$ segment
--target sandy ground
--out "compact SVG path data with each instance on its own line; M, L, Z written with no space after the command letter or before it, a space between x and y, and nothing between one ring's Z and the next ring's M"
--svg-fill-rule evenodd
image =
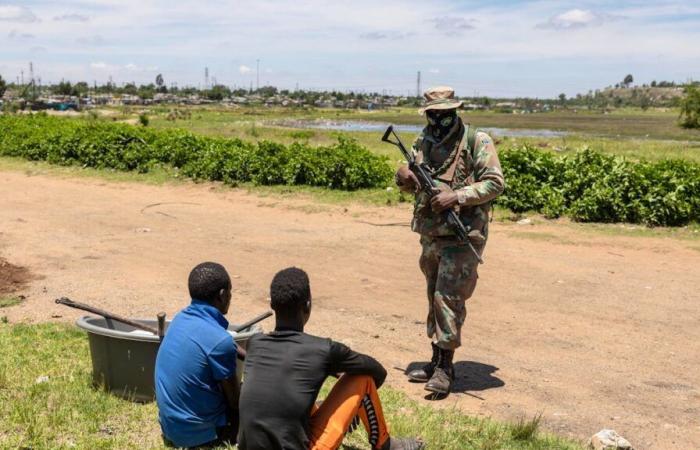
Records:
M171 316L188 303L185 278L195 264L205 260L221 261L233 275L235 287L231 321L248 318L267 309L269 280L277 270L293 264L309 271L314 295L314 312L308 331L335 338L376 357L390 368L429 358L429 345L424 333L424 282L417 265L418 238L404 225L376 226L380 224L407 224L409 208L325 207L302 200L257 196L207 185L151 186L0 172L0 255L12 263L30 268L37 277L21 292L28 297L24 304L0 310L11 322L72 321L80 313L52 303L61 295L137 317L153 317L162 309ZM640 449L700 449L700 253L681 240L597 235L554 224L528 226L494 223L475 295L469 302L463 347L457 351L457 392L434 407L458 407L470 414L513 420L541 412L546 429L583 439L604 428L614 428ZM407 383L401 371L391 368L389 382L423 403L425 393L420 385Z

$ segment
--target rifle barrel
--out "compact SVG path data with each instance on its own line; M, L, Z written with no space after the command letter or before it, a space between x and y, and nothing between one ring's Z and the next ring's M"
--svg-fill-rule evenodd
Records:
M421 165L416 164L415 160L405 147L400 138L393 129L393 125L389 125L382 138L382 141L390 143L398 147L406 159L409 165L409 169L413 171L421 184L421 189L425 189L431 197L437 194L435 187L435 182L433 179ZM449 209L445 213L447 221L453 228L458 238L462 241L466 243L480 264L483 264L483 260L472 244L468 234L469 230L463 225L457 214L453 209ZM390 140L389 137L392 133L397 141Z

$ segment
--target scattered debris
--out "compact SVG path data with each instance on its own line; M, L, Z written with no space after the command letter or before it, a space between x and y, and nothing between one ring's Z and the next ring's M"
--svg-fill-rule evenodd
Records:
M45 375L41 376L40 376L35 380L35 384L40 384L49 382L49 377Z
M520 225L530 225L532 224L532 220L528 218L524 218L517 221L517 224Z
M135 231L137 233L147 233L151 232L151 229L146 227L141 227L143 228L136 228Z
M589 449L596 450L634 450L630 442L621 436L616 431L609 429L603 429L591 437L588 445Z
M32 278L30 271L24 267L14 265L8 262L4 259L0 257L0 294L9 294L17 291L25 286Z

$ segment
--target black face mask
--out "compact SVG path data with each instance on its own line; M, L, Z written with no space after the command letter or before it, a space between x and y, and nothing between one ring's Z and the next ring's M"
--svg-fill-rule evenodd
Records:
M457 120L457 113L456 109L452 109L448 110L430 110L426 112L427 119L429 124L429 130L433 137L437 139L441 139L445 137L453 127Z

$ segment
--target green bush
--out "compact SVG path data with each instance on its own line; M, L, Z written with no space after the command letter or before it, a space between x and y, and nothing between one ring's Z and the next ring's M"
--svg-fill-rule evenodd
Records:
M159 131L148 128L90 120L63 119L38 114L27 116L0 116L0 155L16 156L34 160L44 160L56 164L146 172L156 165L165 164L180 168L185 175L196 179L221 181L231 184L250 182L267 185L282 184L301 184L348 190L367 188L386 187L391 181L392 172L385 157L375 155L349 138L339 137L337 143L326 147L313 147L305 143L297 143L290 146L272 142L247 143L240 140L206 137L179 130Z
M679 160L666 160L654 163L645 161L633 162L622 157L602 154L585 148L569 156L560 157L526 146L503 150L499 153L506 181L505 193L496 200L498 204L516 212L537 211L550 218L568 215L574 220L585 222L625 222L676 226L700 221L700 164Z
M0 116L0 155L21 157L32 160L43 160L56 164L145 172L160 164L179 168L184 175L194 179L220 181L233 185L244 182L266 185L305 185L347 190L366 188L383 188L391 184L392 169L385 158L373 154L353 140L341 135L334 145L315 147L298 142L288 146L268 141L253 143L240 140L199 136L183 130L159 130L103 121L65 119L36 114L28 116ZM527 145L503 150L499 153L506 182L505 192L495 202L515 212L538 211L551 219L564 215L581 222L625 222L677 226L700 221L700 164L677 160L632 162L622 157L602 154L586 148L562 157Z

